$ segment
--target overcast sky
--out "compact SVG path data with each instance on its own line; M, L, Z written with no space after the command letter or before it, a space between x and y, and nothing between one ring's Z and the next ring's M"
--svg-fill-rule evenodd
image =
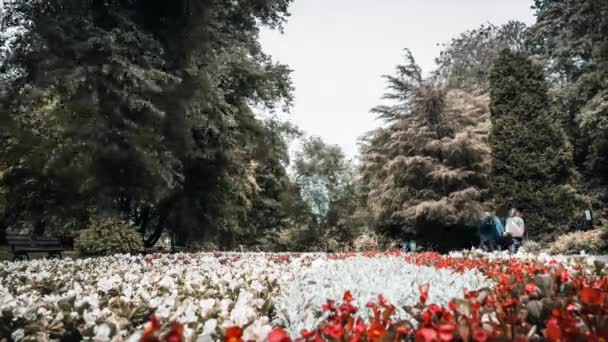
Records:
M438 44L446 42L465 30L477 28L480 24L490 22L498 25L513 19L533 24L532 0L295 0L290 9L291 15L282 35L278 32L265 30L261 35L261 42L266 52L271 54L274 59L290 66L293 71L292 78L295 88L295 105L289 115L290 119L308 134L320 136L328 143L340 145L348 156L355 156L358 150L357 140L362 134L374 128L379 124L369 112L370 108L378 104L385 85L380 75L393 72L395 65L401 62L403 48L410 48L424 72L429 72L434 66L434 59L440 52Z

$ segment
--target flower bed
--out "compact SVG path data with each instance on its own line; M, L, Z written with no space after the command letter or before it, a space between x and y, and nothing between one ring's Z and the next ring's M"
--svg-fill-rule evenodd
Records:
M7 337L17 340L70 338L74 339L167 341L268 340L274 342L298 339L306 341L327 340L361 341L365 340L482 341L495 339L532 340L544 337L552 341L597 341L608 338L608 288L604 265L590 258L580 260L524 255L513 258L505 254L456 253L447 257L432 253L411 254L367 252L362 254L227 254L213 253L143 256L121 256L75 260L42 260L0 264L0 340Z

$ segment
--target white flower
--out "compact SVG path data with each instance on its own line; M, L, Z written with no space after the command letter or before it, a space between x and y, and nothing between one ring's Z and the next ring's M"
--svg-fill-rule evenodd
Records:
M201 310L201 315L202 317L206 317L209 312L210 311L214 308L216 300L212 298L207 298L209 299L204 299L200 301L199 305Z
M203 334L201 336L200 334L196 340L196 342L213 342L211 335L207 335Z
M262 341L266 340L268 335L273 328L268 324L268 320L267 316L262 318L255 321L243 331L243 339L247 341L253 340L256 341Z
M213 319L209 319L204 323L203 330L203 335L210 335L215 333L217 326L217 320Z
M169 306L165 305L160 305L156 310L156 315L160 318L165 319L169 317L171 313L171 309Z
M194 306L190 303L185 309L182 316L181 315L180 322L181 322L185 324L196 322L198 319L195 312Z
M143 332L139 331L129 337L126 341L129 342L136 342L140 341L143 334Z
M108 292L109 290L113 289L120 280L115 274L114 276L106 278L103 278L98 281L97 286L100 290L104 292Z
M174 285L175 287L175 283L173 279L174 278L172 278L168 276L164 276L158 283L158 286L162 288L169 289L171 289Z
M100 325L95 327L94 331L95 335L93 339L96 341L102 342L105 341L110 341L111 329L106 323Z

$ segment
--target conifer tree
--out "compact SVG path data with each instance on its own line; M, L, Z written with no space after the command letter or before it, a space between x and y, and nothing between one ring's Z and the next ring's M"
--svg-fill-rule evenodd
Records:
M399 238L415 235L420 241L429 243L442 250L465 247L477 242L475 236L466 234L477 230L466 228L477 224L485 199L489 169L490 153L488 140L489 128L488 97L482 94L447 88L441 83L422 78L421 73L410 52L406 51L406 64L397 67L396 76L386 76L391 92L383 97L393 101L394 106L377 106L372 110L389 124L368 134L362 152L362 179L368 191L368 205L372 218L372 224L379 233Z
M574 166L571 146L568 142L556 114L550 110L550 105L547 91L548 87L541 68L535 65L523 54L504 50L497 60L490 77L491 91L491 111L492 129L490 138L493 156L490 189L497 208L522 207L527 211L527 229L531 238L544 240L567 228L577 210L583 203L576 189L577 176Z

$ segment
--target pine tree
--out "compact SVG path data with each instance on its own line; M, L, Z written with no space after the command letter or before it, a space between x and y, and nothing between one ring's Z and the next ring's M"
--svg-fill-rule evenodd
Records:
M531 238L545 240L566 229L581 205L582 200L576 193L577 178L572 156L572 147L568 142L556 114L551 111L545 78L541 67L534 65L524 54L503 50L496 62L490 77L491 91L491 110L492 130L491 134L492 160L491 194L498 208L521 207L527 211L527 229Z

